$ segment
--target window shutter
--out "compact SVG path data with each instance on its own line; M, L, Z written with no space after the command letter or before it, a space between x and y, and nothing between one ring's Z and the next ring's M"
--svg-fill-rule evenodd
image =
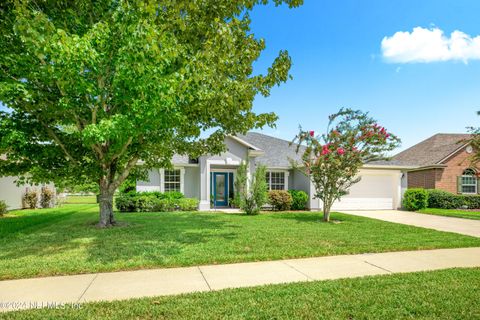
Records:
M478 177L477 180L477 188L476 193L478 194L480 191L480 180Z
M457 179L457 193L460 194L462 193L462 176L458 176Z

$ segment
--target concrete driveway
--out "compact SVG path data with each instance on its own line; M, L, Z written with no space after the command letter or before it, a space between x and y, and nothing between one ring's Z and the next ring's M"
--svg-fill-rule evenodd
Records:
M398 223L420 227L442 231L457 233L476 237L480 237L480 220L475 220L440 216L397 210L384 210L380 211L341 211L341 213L349 214L381 220L391 222Z

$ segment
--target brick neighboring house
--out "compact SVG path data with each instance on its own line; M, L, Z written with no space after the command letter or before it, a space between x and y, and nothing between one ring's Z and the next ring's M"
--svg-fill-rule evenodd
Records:
M464 140L469 138L470 134L445 134L441 133L433 136L394 156L391 161L397 164L411 167L407 172L407 188L416 188L439 189L453 193L464 194L476 194L480 193L480 179L477 179L477 174L480 173L480 168L474 167L469 159L473 150Z

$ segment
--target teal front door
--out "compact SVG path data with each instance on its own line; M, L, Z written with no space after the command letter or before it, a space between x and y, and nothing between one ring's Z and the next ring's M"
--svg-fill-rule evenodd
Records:
M213 172L212 175L213 192L212 194L214 207L228 206L228 198L229 194L228 185L229 185L228 180L228 173L222 172Z

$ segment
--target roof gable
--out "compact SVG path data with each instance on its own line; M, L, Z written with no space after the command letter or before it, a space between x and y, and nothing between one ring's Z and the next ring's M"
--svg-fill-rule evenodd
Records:
M469 134L445 134L441 133L433 136L407 149L392 157L391 162L397 164L411 166L416 166L420 167L425 166L429 166L441 164L451 155L457 152L466 145L465 140L472 136Z
M291 159L297 163L301 164L301 156L305 147L301 146L298 155L296 151L297 144L293 144L289 141L259 133L253 132L249 132L245 135L237 135L238 138L264 151L263 155L256 157L256 162L272 168L291 168Z

